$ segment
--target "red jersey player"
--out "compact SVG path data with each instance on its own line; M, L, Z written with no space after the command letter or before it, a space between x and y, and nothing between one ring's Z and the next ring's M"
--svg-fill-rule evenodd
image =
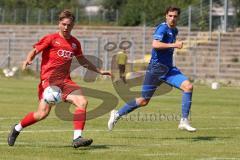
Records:
M80 87L70 79L70 68L73 56L75 56L79 63L84 66L87 66L87 68L103 75L111 75L111 73L106 71L102 71L96 67L83 56L80 43L76 38L71 35L71 30L73 29L75 17L69 10L65 10L60 13L59 18L59 32L47 35L34 45L32 50L28 54L26 59L23 64L23 71L27 66L32 64L32 62L37 54L42 53L42 57L40 82L38 90L39 101L39 105L37 111L28 113L18 124L14 125L8 137L8 142L9 146L13 146L15 142L17 137L22 129L35 123L47 117L50 111L52 106L46 103L43 99L43 93L44 89L50 85L55 85L61 88L62 92L62 100L69 102L75 105L76 109L73 117L74 131L73 143L72 144L75 148L83 146L87 146L91 144L93 140L91 139L86 139L82 137L82 132L84 128L86 116L87 99L84 96Z

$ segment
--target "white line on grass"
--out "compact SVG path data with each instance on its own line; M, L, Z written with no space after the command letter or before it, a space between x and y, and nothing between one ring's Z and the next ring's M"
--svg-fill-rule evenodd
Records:
M193 119L240 119L240 117L238 116L234 116L236 117L232 116L193 116Z
M23 118L24 117L0 117L0 120L17 120L15 119L19 120ZM48 119L58 119L58 118L53 116L49 116L49 117L46 118Z
M196 160L240 160L240 158L233 158L219 157L211 157L207 158L201 158Z
M147 154L143 154L143 156L152 157L166 156L177 156L180 154L172 153L168 152L170 153L159 153Z
M238 116L193 116L192 119L240 119L240 117ZM24 117L0 117L0 120L19 120L23 118ZM55 116L50 116L46 118L49 119L61 119ZM98 119L108 119L108 117L106 116L102 116L100 117L96 118ZM149 114L147 111L146 114ZM155 113L154 111L153 113ZM143 112L142 114L144 114Z
M117 129L110 132L141 132L145 131L143 132L161 131L169 130L170 131L175 131L178 129ZM54 129L50 130L31 130L23 131L23 132L28 133L32 133L39 132L37 133L59 132L71 132L74 130L64 129ZM239 130L240 128L239 126L235 126L237 127L231 127L225 128L221 127L217 128L198 128L198 130ZM84 130L87 132L108 132L108 130L106 129L92 129L88 130ZM2 133L9 133L9 130L5 131L0 131L0 135Z

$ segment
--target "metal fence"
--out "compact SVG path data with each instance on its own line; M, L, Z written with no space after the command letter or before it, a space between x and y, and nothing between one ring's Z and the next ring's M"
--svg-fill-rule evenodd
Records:
M184 39L186 47L180 50L176 50L176 54L174 54L175 64L188 76L194 79L227 79L233 81L240 81L240 46L239 48L240 33L235 32L229 33L214 32L210 40L208 32L192 32L190 36L186 38L187 32L179 36ZM119 50L120 43L123 41L127 41L132 44L128 51L129 64L128 65L127 72L136 72L145 70L147 64L147 60L146 52L150 52L151 42L142 40L151 39L149 36L143 37L140 42L138 37L126 37L118 33L119 36L114 35L86 37L77 36L81 43L84 54L85 55L93 60L93 64L103 68L105 70L109 70L113 69L112 62L112 58L116 55ZM38 41L38 37L30 38L25 38L10 37L6 38L0 38L0 68L8 68L10 69L16 66L21 67L22 63L25 59L28 52L32 48L32 44ZM37 56L31 68L36 71L40 71L41 56ZM83 76L86 71L83 67L79 67L72 73ZM115 48L106 50L106 44L115 44ZM183 28L179 32L187 30ZM146 44L147 48L142 47ZM140 30L137 32L144 32ZM135 36L139 34L134 33Z
M19 8L11 9L0 8L0 24L34 24L38 25L45 24L54 24L57 22L58 16L61 10L57 9L46 10L40 9ZM90 13L86 12L83 8L75 8L73 9L72 9L74 14L76 18L76 23L87 24L105 23L118 24L118 11L108 12L101 11L94 13Z
M238 26L236 19L236 12L234 12L233 7L229 5L231 1L229 0L199 0L199 2L188 7L182 9L181 17L179 24L181 26L188 26L189 30L200 31L204 31L221 30L226 31L228 27L231 30ZM59 13L62 10L56 9L46 10L38 9L24 8L20 8L10 9L0 8L0 24L38 24L36 25L45 24L55 24ZM72 10L75 15L76 19L76 23L85 24L98 24L96 23L104 24L108 24L115 25L119 24L119 17L121 17L121 13L117 10L112 12L108 11L100 10L96 12L88 12L83 8L73 8ZM159 21L163 21L166 17L159 15ZM144 21L146 26L153 25L152 22L148 22ZM142 13L140 14L143 16L146 14Z
M184 64L179 66L186 70L188 75L193 75L193 77L197 77L200 73L204 73L206 69L210 69L212 73L208 74L213 77L225 76L239 78L238 74L239 72L239 66L240 56L239 58L240 48L236 43L239 42L238 36L228 34L223 39L220 32L225 30L226 20L224 16L218 17L211 15L213 7L208 2L201 0L201 3L189 7L182 12L179 24L179 26L187 26L180 29L179 36L187 42L187 51L188 57L183 55L177 56L183 59L188 59L188 65ZM83 51L86 55L94 56L100 59L105 70L111 69L111 63L112 57L116 54L119 49L118 47L121 41L127 40L131 42L132 46L128 49L129 57L129 62L131 65L130 70L134 69L134 64L138 63L137 59L144 60L146 53L151 52L151 41L151 35L149 35L150 28L145 25L138 28L138 32L133 32L133 30L116 33L114 32L108 33L108 30L101 31L105 33L98 36L93 35L97 33L84 37L81 36L77 37L81 42ZM9 68L15 66L20 66L22 62L25 58L28 51L32 48L31 45L39 39L39 37L31 38L18 38L14 36L11 36L7 38L0 38L0 67L2 68L6 67ZM11 18L6 18L6 11L0 10L0 22L7 22L8 19L9 23L15 21L16 23L20 22L20 18L24 22L42 24L44 17L48 19L50 23L54 23L55 15L56 11L49 11L50 13L42 13L42 11L38 11L34 13L36 11L20 11L15 11L8 14ZM117 48L110 51L105 50L104 46L110 42L116 43ZM39 71L40 57L38 57L32 67L33 70ZM82 15L81 10L75 10L77 21L80 21ZM213 37L211 31L218 30L220 34L216 36L216 33ZM202 29L206 33L210 33L207 35L203 35L199 34ZM104 13L99 15L104 19ZM199 64L201 59L203 59L203 64ZM93 16L87 21L94 20ZM83 74L84 70L80 69L81 74ZM230 26L234 24L232 23L226 23ZM206 65L202 70L201 65ZM225 0L219 0L224 4ZM208 60L207 58L211 53L211 56ZM230 62L227 62L226 59L230 59ZM26 15L31 15L28 19ZM179 60L179 62L183 62L185 60ZM227 20L231 20L229 16ZM29 47L25 45L29 43ZM117 14L112 17L117 17ZM233 36L228 38L227 36ZM144 61L140 61L141 64ZM189 66L192 69L188 69ZM212 65L207 64L208 62Z
M129 62L131 63L135 61L137 59L142 59L144 58L142 54L136 54L135 51L136 49L134 43L131 39L127 40L126 39L122 40L121 37L117 40L114 41L110 38L99 37L95 38L81 38L77 36L77 37L81 43L82 49L83 52L85 56L89 56L94 57L99 60L100 60L102 65L101 67L106 70L110 70L111 68L112 57L120 50L119 45L122 41L127 41L131 44L131 48L127 49L129 57ZM21 67L22 63L25 59L27 55L28 52L32 49L32 45L39 40L38 37L34 38L25 38L9 37L7 38L0 38L0 68L4 68ZM35 70L35 71L39 72L40 68L41 57L39 54L35 59L34 63L32 64L31 69ZM116 46L116 47L109 50L104 49L109 43L117 45ZM80 68L79 72L81 72L81 75L86 71L81 69ZM93 64L97 65L94 61Z

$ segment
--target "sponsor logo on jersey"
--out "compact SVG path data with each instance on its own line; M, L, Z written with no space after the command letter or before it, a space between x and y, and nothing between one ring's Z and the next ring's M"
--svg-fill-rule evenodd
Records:
M168 32L169 37L170 36L173 36L173 33L172 32Z
M65 58L72 59L72 58L74 54L73 52L61 49L57 51L58 56L61 57Z
M56 41L55 40L55 44L60 45L60 42Z
M77 48L77 45L74 43L72 43L72 48L75 49Z

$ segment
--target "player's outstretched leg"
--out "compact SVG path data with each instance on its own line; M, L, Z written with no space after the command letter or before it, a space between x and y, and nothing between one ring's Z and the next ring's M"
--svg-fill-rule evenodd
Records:
M19 123L13 126L9 134L7 141L9 146L13 146L15 142L17 137L21 131L23 129L41 120L42 120L47 117L51 109L51 107L42 100L41 100L39 104L37 112L31 112L26 115Z
M13 146L15 142L17 137L22 129L26 127L35 123L40 120L39 118L39 120L34 117L34 112L31 112L29 113L23 118L19 124L15 124L12 128L9 134L8 139L7 138L8 144L9 146Z
M20 132L18 132L15 128L15 126L18 124L15 124L12 128L8 136L8 140L7 138L8 144L9 146L13 146L16 140L16 139L18 136Z
M121 108L117 111L118 110L112 110L110 113L110 117L108 123L108 128L110 132L113 129L117 122L122 116L127 114L133 111L141 106L143 106L147 104L147 102L144 98L140 97L142 98L133 99L135 100L130 101L127 103Z

